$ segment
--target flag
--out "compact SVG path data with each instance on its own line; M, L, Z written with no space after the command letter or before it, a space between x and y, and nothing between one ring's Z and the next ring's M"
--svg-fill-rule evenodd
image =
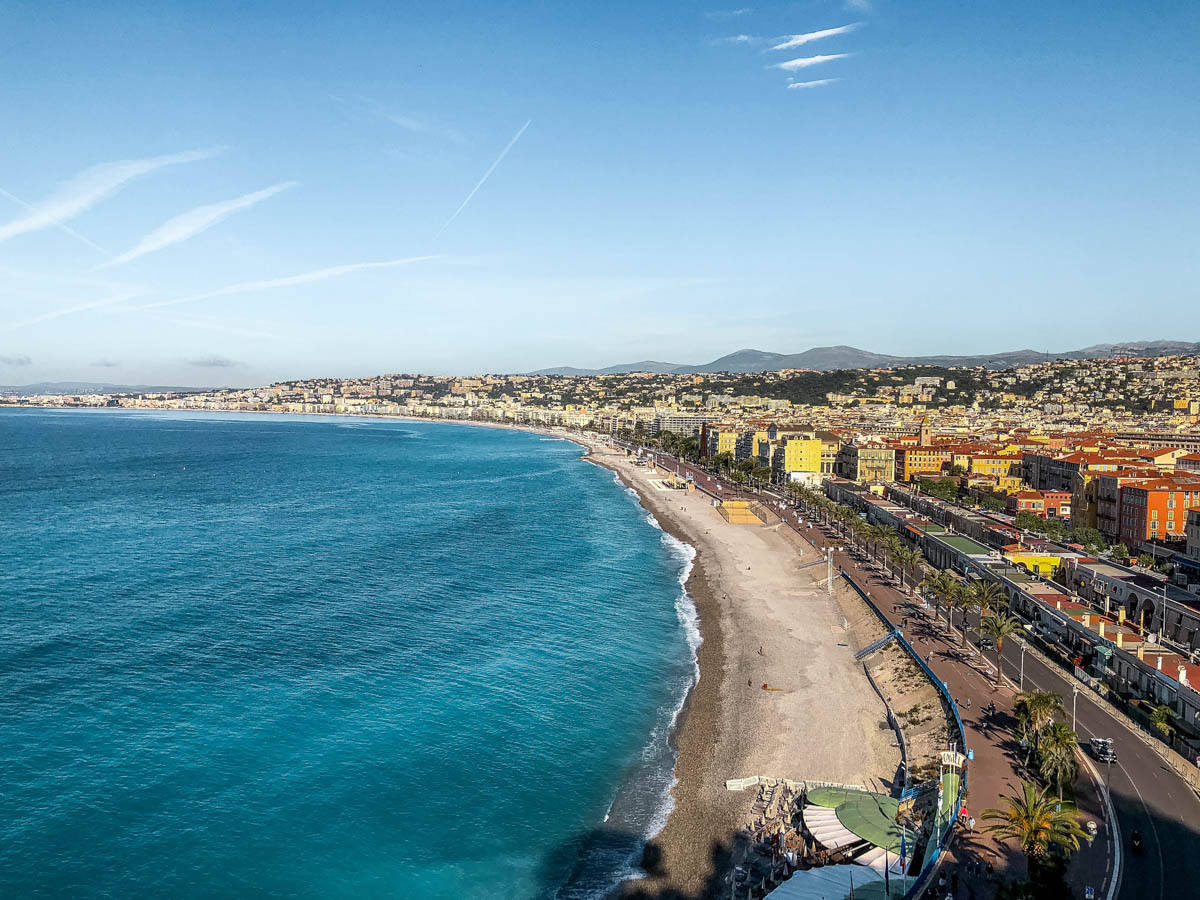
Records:
M905 833L903 829L901 831L900 856L900 864L902 872L906 872L907 867L906 862L906 854Z
M884 847L885 853L884 880L885 880L885 897L890 898L891 895L890 890L889 863L887 846Z
M849 883L850 887L848 900L854 900L853 872L852 868L849 874Z

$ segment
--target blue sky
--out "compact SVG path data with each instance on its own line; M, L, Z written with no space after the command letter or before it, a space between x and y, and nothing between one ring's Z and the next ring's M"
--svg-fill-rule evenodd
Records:
M817 1L740 8L702 3L234 3L6 4L0 11L0 78L4 98L0 150L0 384L62 379L183 384L252 384L279 378L400 371L518 371L557 364L598 365L648 358L694 363L746 346L786 352L839 342L888 353L986 352L1027 347L1055 350L1114 340L1200 337L1200 117L1200 5L1189 3L917 3Z

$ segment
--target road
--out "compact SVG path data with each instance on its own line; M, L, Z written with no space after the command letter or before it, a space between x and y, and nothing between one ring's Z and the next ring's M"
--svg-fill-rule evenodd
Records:
M1194 874L1200 864L1200 800L1188 784L1118 715L1092 701L1088 689L1082 689L1074 704L1075 728L1082 743L1097 737L1112 738L1118 759L1112 766L1096 765L1107 785L1116 814L1123 862L1117 896L1123 900L1167 900L1171 898L1200 897L1200 879ZM1074 681L1067 672L1030 652L1023 655L1024 688L1050 690L1063 697L1068 716L1072 715L1072 688ZM711 487L721 483L721 495L739 491L738 486L716 479L699 468L660 453L682 475L692 474L696 481ZM798 513L793 508L784 518L821 548L841 543L819 529L801 528ZM1019 643L1010 639L1004 646L1004 674L1017 681L1022 663ZM870 577L849 554L835 552L835 563L866 578ZM1132 831L1140 831L1145 846L1139 854L1129 851ZM1107 894L1100 875L1095 879L1101 899ZM971 627L967 637L977 642L978 635Z

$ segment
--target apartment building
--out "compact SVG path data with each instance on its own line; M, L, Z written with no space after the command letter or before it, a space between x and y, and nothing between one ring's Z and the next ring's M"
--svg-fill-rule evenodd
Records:
M1131 481L1120 488L1119 505L1120 526L1119 535L1121 541L1134 550L1145 541L1160 540L1177 540L1184 537L1188 510L1200 506L1200 479L1163 477Z
M861 484L873 481L890 481L894 479L895 469L895 449L881 443L852 441L842 445L837 458L838 471L842 478Z

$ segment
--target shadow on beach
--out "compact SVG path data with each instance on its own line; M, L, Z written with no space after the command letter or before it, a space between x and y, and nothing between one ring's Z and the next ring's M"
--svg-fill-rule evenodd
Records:
M557 900L579 900L596 897L607 886L616 871L638 868L645 876L612 887L605 896L622 900L700 900L728 896L729 888L726 879L734 854L733 843L712 842L707 872L699 886L693 889L682 889L664 864L664 850L657 840L648 841L637 855L642 838L621 830L601 827L564 842L546 858L541 869L539 897ZM569 868L570 874L564 884L561 873Z

